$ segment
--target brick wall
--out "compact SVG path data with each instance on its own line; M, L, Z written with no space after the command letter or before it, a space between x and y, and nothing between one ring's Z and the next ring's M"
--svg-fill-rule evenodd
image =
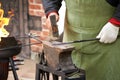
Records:
M50 32L48 27L46 25L46 18L44 12L43 7L41 3L41 0L29 0L29 15L36 16L40 16L41 18L42 23L41 21L42 24L40 25L42 28L42 30L41 31L37 30L30 30L30 32L37 36L41 36L38 38L41 40L46 40L49 35L49 31ZM32 53L30 54L34 53L38 54L39 53L42 51L42 44L37 44L39 45L32 45L31 48L32 52L31 50ZM35 39L31 39L31 43L36 43L37 41Z
M49 26L47 26L46 21L46 19L43 8L41 1L42 0L29 0L29 15L38 16L42 17L41 18L42 24L41 23L42 31L31 30L30 32L38 36L40 36L39 39L42 40L47 40L49 36L50 32ZM65 11L65 8L66 10L64 0L62 3L62 6L60 10L59 9L60 18L58 22L59 35L60 34L63 32L64 19L65 13L64 15ZM32 51L31 54L33 53L33 57L35 53L36 54L37 54L41 52L43 48L43 45L41 44L37 44L39 45L35 45L31 46ZM31 43L36 42L36 40L32 39L31 38Z

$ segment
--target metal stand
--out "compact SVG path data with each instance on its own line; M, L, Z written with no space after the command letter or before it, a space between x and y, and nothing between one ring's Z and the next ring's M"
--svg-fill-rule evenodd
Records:
M84 71L82 71L77 68L76 68L72 70L68 70L64 71L57 69L57 70L51 67L47 66L46 62L44 58L44 53L42 53L41 58L41 62L38 64L36 64L36 71L35 80L59 80L59 77L61 77L61 80L85 80L85 75ZM80 78L78 79L70 79L68 78L70 73L71 76L71 73L75 73L78 72L80 73ZM51 76L53 77L50 77Z
M40 55L40 63L38 64L36 64L36 73L35 80L59 80L60 77L61 79L62 80L85 80L85 71L77 68L73 63L71 58L71 54L74 49L74 47L69 45L53 45L53 43L49 42L44 42L43 45L43 49L44 47L43 51ZM71 79L70 77L71 77L77 73L78 75L79 73L79 77L78 79L76 78L72 79L74 78ZM56 42L54 43L58 43L60 42Z
M58 71L51 68L50 67L39 64L36 64L36 73L35 80L51 80L50 75L51 73L52 75L52 79L55 80L59 80L59 77L61 77L61 80L76 80L74 79L69 79L66 74L66 73L62 71ZM85 80L85 75L80 75L82 76L78 79L81 80Z
M14 80L19 80L18 77L15 66L14 61L12 57L10 57L9 59L9 63L10 62L13 73L14 77Z

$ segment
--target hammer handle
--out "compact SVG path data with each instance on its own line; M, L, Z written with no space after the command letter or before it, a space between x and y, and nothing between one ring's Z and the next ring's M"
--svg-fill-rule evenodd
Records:
M50 18L52 29L53 38L54 37L58 37L59 36L58 31L58 27L56 23L57 23L55 15L51 15Z

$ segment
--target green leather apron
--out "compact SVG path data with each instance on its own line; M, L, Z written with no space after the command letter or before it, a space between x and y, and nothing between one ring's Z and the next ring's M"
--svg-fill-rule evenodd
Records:
M87 39L96 38L102 27L106 24L113 14L115 10L115 8L111 6L104 0L65 0L66 4L66 13L64 35L63 41L66 42L68 41L81 40ZM72 55L72 59L74 63L77 67L85 70L86 72L86 80L120 80L120 38L118 38L117 41L111 44L105 44L101 43L98 41L84 42L72 44L77 48L73 51Z

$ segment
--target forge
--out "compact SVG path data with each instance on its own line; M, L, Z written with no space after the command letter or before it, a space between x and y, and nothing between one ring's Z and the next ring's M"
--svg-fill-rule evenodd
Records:
M4 17L3 14L4 16L4 11L1 7L2 4L0 2L0 58L6 58L13 57L13 56L18 54L21 50L21 48L19 42L13 37L9 37L9 33L5 28L5 26L9 24L10 19L13 14L10 14L9 17Z
M0 47L0 59L3 58L7 58L12 57L19 54L21 50L21 45L20 41L17 40L13 37L7 37L5 38L1 38Z
M9 23L9 22L11 15L8 17L4 17L3 14L4 16L4 11L5 10L1 9L1 2L0 4L0 80L7 80L9 68L9 60L11 62L13 59L12 60L13 56L14 56L20 53L21 49L21 45L20 41L17 40L13 37L9 37L9 32L5 29L5 25L6 27ZM13 71L14 73L14 70Z

